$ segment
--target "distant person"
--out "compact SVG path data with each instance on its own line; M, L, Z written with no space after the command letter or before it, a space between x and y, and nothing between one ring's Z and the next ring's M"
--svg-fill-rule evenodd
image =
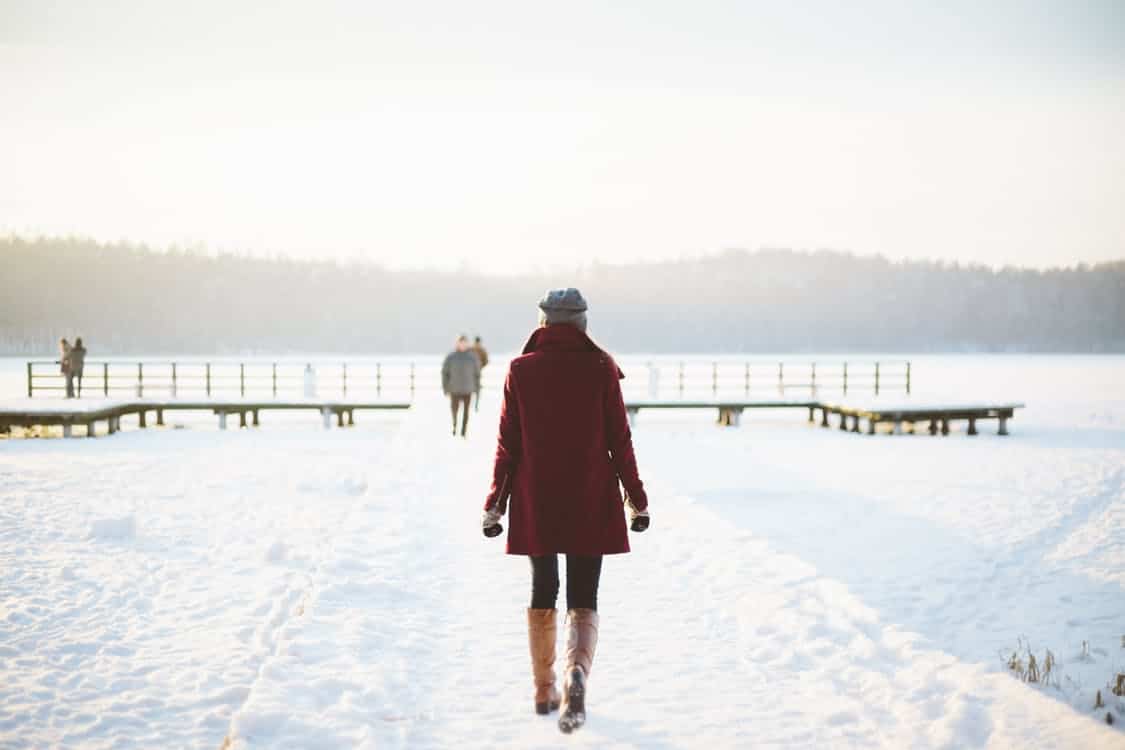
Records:
M454 351L447 355L442 365L442 383L443 391L450 399L453 427L453 435L457 435L457 421L459 407L462 411L461 436L466 436L470 404L473 394L479 392L481 365L476 354L470 349L467 337L462 335L457 338Z
M482 340L480 336L476 336L473 343L472 350L477 356L481 370L488 365L489 360L487 351L483 345ZM474 409L479 412L479 405L481 389L480 383L478 380Z
M60 371L65 380L65 388L66 398L73 398L74 394L73 385L73 377L71 371L71 352L72 348L66 338L62 338L59 343L60 351Z
M72 379L72 383L76 381L77 393L77 397L81 399L82 382L85 358L87 351L83 344L82 338L78 336L70 352L70 368Z
M638 472L619 380L624 377L614 360L586 335L587 303L576 288L550 290L540 302L539 329L532 333L520 356L512 361L505 381L492 485L484 505L481 524L486 537L502 533L501 519L510 496L513 506L506 553L529 556L531 569L531 602L527 614L536 713L545 714L562 706L558 726L566 734L584 725L586 689L598 637L597 595L603 556L629 552L625 515L627 509L632 530L642 532L649 526L648 499ZM562 694L555 688L556 604L559 586L558 557L566 554L567 646Z

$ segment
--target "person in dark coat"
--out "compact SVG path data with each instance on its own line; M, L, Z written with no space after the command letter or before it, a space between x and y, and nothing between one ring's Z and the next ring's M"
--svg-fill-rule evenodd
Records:
M443 391L450 399L453 424L453 435L457 435L457 424L458 408L462 409L461 437L466 435L471 397L480 389L480 362L469 346L467 337L463 335L456 340L456 348L444 360L442 370L442 383Z
M81 398L82 382L85 357L87 351L83 344L82 338L78 337L70 351L70 369L71 375L76 383L77 398Z
M561 705L559 728L568 733L584 724L586 683L591 670L598 633L597 593L603 556L629 552L625 514L629 514L633 531L645 531L649 522L647 496L637 468L620 382L624 376L611 356L596 345L586 333L587 303L577 288L550 290L540 302L540 326L530 337L521 355L511 362L505 382L492 484L483 506L482 525L486 537L502 533L501 518L510 505L507 553L529 556L532 571L531 604L527 611L536 711L545 714ZM554 669L559 581L557 555L566 554L567 648L562 695L556 690Z
M483 345L482 340L480 336L476 336L473 343L472 350L477 356L481 370L486 367L489 361L488 353L486 349ZM481 388L478 380L478 385L476 393L476 398L474 402L474 410L479 411L480 392Z

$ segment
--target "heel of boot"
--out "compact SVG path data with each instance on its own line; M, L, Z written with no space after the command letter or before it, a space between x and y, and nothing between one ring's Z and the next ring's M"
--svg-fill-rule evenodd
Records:
M546 715L560 709L560 695L552 686L549 692L549 698L545 701L535 700L535 710L538 715Z
M560 731L568 734L581 727L585 722L586 717L584 705L585 691L585 676L580 668L574 667L567 676L565 687L566 704L558 723Z

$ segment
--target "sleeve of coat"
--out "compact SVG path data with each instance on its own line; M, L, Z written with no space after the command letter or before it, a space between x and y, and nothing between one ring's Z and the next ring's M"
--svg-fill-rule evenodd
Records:
M613 465L628 498L637 510L646 510L648 505L647 495L638 472L629 423L621 389L617 365L611 359L607 372L609 383L606 393L606 420L607 437Z
M450 357L447 356L443 362L441 374L442 380L442 387L443 393L448 394L449 390L449 383L451 372L451 368Z
M513 476L516 469L521 448L521 438L518 398L515 393L515 366L510 368L504 384L502 408L501 412L491 488L486 498L484 509L489 511L510 492Z

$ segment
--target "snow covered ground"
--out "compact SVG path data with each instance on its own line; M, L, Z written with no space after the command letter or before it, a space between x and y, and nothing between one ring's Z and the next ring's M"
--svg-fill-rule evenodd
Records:
M1125 359L1056 360L1017 379L1001 365L956 371L981 399L998 393L1030 403L1003 439L986 424L978 437L865 436L809 427L802 412L747 415L740 429L717 429L713 413L642 414L634 435L653 504L653 529L633 537L634 553L606 560L600 599L602 626L585 729L568 738L532 710L524 614L528 593L528 564L479 534L478 517L489 469L497 404L487 398L466 442L446 435L444 403L424 397L408 415L363 417L352 430L320 430L314 418L267 423L259 430L218 432L210 418L186 430L129 431L97 440L0 440L0 748L676 747L1125 747L1125 702L1106 689L1114 673L1125 672ZM1057 659L1052 686L1022 684L1002 664L1022 638L1040 659L1049 648ZM955 377L930 381L932 396L961 393ZM1092 709L1099 688L1108 708Z

